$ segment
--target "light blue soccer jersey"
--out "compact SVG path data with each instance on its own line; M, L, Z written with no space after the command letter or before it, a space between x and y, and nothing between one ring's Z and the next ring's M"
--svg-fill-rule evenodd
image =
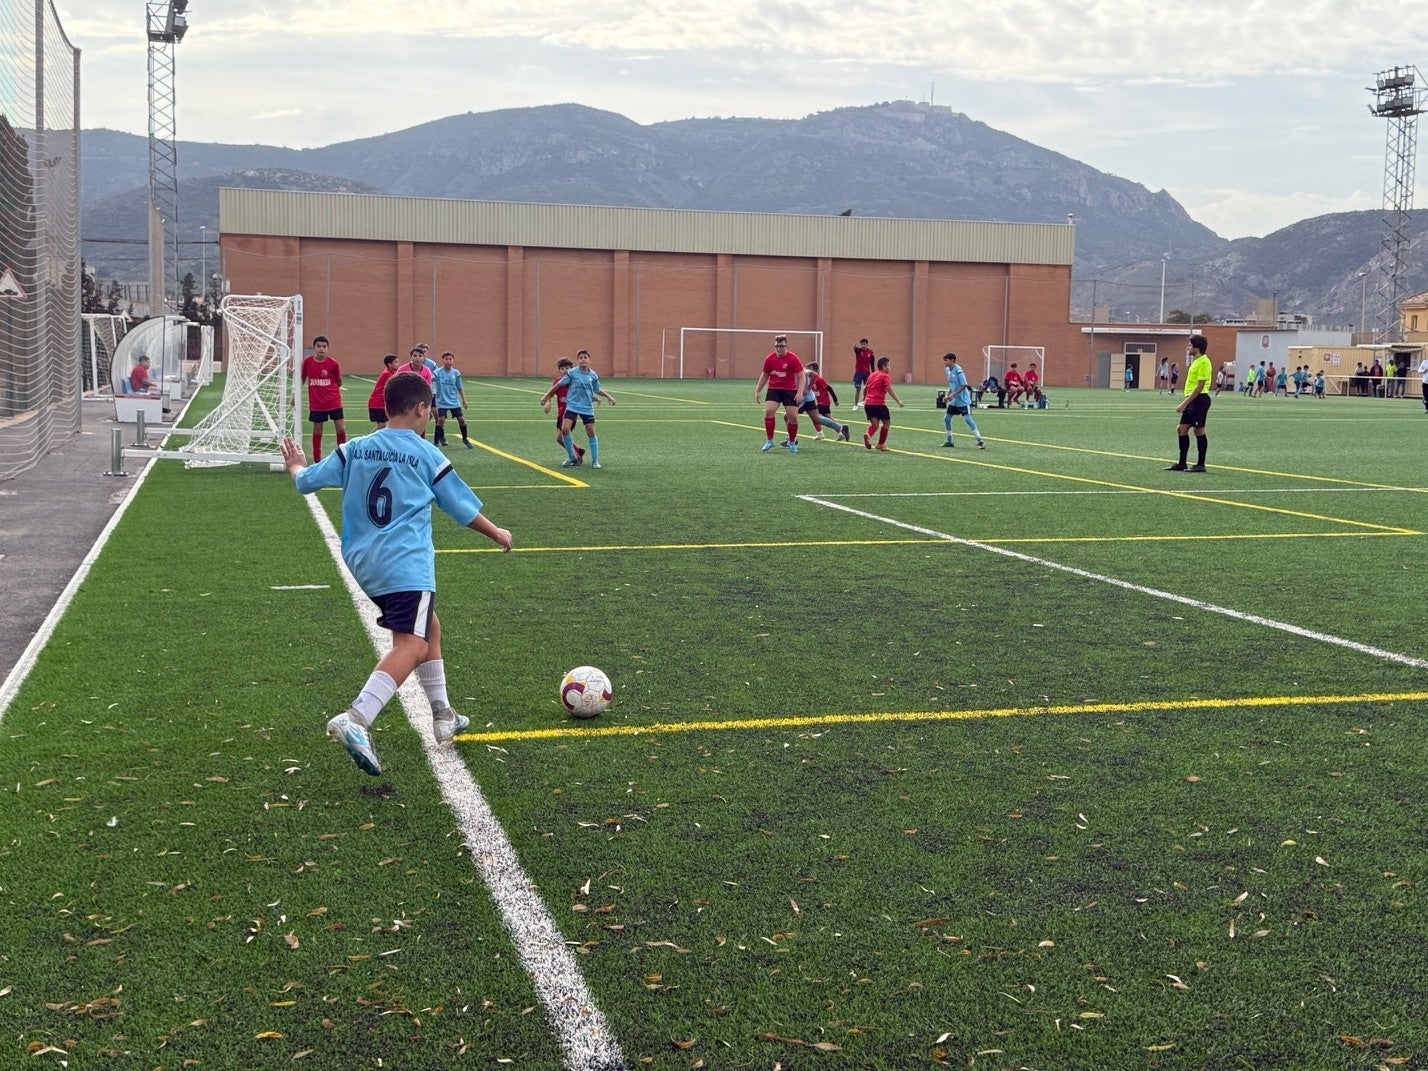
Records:
M323 487L339 487L343 490L341 550L343 559L365 593L373 597L400 591L435 591L435 576L430 505L434 503L464 527L478 516L482 504L437 448L411 430L388 427L350 441L299 473L295 482L300 493L309 494Z
M557 385L568 385L569 389L566 399L566 411L580 415L594 416L595 395L601 390L599 376L592 370L587 372L576 366L567 371Z
M435 399L434 403L437 407L449 409L461 407L462 376L459 370L453 367L449 370L442 366L433 373L433 383Z
M945 370L948 387L946 401L947 405L966 405L970 397L967 393L968 389L968 381L965 373L959 363L949 366L945 366Z

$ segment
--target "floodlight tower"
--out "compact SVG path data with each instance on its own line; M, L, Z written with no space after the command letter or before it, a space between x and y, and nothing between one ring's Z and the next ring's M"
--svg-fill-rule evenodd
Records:
M170 288L175 298L180 293L178 273L181 269L178 254L178 190L176 130L175 48L187 31L186 9L189 0L147 0L149 142L149 281L151 314L159 315L177 308L177 300L170 300Z
M1428 89L1419 88L1420 74L1415 66L1397 66L1377 73L1374 87L1367 88L1375 97L1368 110L1376 117L1388 120L1385 162L1384 193L1385 234L1382 243L1381 278L1375 287L1375 325L1372 329L1374 341L1401 341L1400 301L1405 295L1405 265L1409 244L1409 230L1416 165L1417 118L1425 109Z

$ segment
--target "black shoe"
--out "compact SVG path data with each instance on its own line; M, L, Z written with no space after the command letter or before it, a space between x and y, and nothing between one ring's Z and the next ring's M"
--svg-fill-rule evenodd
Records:
M1165 471L1174 471L1178 472L1187 471L1187 466L1184 462L1179 462L1166 467Z
M1185 471L1200 473L1205 473L1207 470L1204 464L1196 464L1192 465Z

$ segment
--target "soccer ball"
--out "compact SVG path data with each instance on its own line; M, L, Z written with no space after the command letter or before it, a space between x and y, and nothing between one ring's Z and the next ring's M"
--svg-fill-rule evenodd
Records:
M596 717L607 708L612 699L612 685L608 676L601 670L592 666L579 666L566 673L560 682L559 695L564 708L574 717L583 719Z

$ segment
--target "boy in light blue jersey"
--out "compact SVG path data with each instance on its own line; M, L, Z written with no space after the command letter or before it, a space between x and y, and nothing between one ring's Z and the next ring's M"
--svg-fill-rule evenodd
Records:
M958 363L957 354L950 352L944 355L944 366L948 387L945 397L944 425L947 437L943 447L954 448L953 417L960 414L973 435L979 449L985 449L985 443L970 414L972 399L965 373Z
M595 399L602 396L612 407L616 404L614 398L602 389L598 375L590 367L590 353L582 349L577 354L575 367L567 370L538 401L543 407L559 388L567 386L562 441L568 456L562 467L576 467L583 463L574 448L571 434L577 417L583 423L587 437L593 468L601 468L595 425Z
M381 610L377 623L392 632L392 648L380 659L358 696L347 709L327 722L327 731L365 772L376 777L382 771L368 734L371 723L414 670L432 706L433 734L439 746L446 744L470 722L450 707L442 658L440 624L434 609L435 571L430 508L433 502L460 524L488 537L509 552L512 535L481 514L482 503L456 473L450 461L422 437L431 416L433 396L424 379L412 372L402 372L389 379L384 398L389 423L385 428L346 443L323 460L308 467L301 447L289 437L281 444L285 465L303 495L327 486L342 488L342 558L364 592Z
M459 427L463 444L468 449L474 448L469 438L468 427L463 415L467 402L464 395L462 375L454 366L454 355L450 350L442 354L442 363L433 374L433 387L435 399L436 426L433 441L438 447L447 445L445 422L447 417L454 417Z

